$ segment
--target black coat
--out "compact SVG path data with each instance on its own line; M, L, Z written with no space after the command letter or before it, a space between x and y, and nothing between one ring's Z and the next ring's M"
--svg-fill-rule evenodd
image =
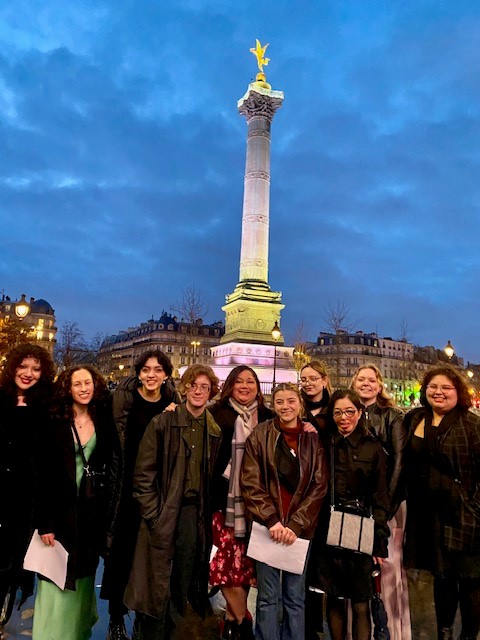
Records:
M47 418L47 408L39 403L20 407L16 407L16 401L0 389L0 597L2 602L7 588L18 586L24 557L33 531L34 508L36 500L36 490L38 486L38 449L40 438L45 432L45 425Z
M142 518L136 546L132 569L124 600L126 606L131 609L160 619L164 618L165 606L170 594L170 579L175 548L175 537L183 500L189 453L188 446L183 436L183 431L188 425L187 410L184 402L173 412L166 412L154 418L148 426L140 446L134 477L134 496L139 502ZM211 516L208 499L212 472L220 443L220 429L207 410L206 445L204 449L202 479L198 517L197 561L189 591L189 602L197 612L204 613L207 601L209 554L211 546Z
M115 539L119 534L116 525L120 504L124 493L125 455L136 455L127 449L131 445L127 435L127 425L129 416L139 385L138 377L134 376L124 380L112 395L112 413L115 426L116 438L110 470L110 486L111 490L108 508L108 520L106 542L106 556L111 550ZM168 378L161 387L161 399L156 405L160 414L171 402L179 403L181 400L172 381ZM102 597L108 597L108 576L107 581L103 580Z
M430 464L427 466L423 484L424 498L429 507L436 505L433 516L438 519L438 539L430 539L430 546L438 546L448 551L480 554L480 416L468 411L462 412L455 408L444 416L429 447ZM412 497L416 498L422 490L415 479L418 474L418 468L412 468L411 444L416 426L431 413L429 408L422 407L413 410L405 417L408 430L407 485L407 522L406 541L408 557L414 557L418 539L412 533L415 523L411 522L413 515L413 509L409 509L409 502Z
M387 462L387 477L390 499L390 518L394 515L405 496L404 480L405 462L405 453L407 441L407 429L404 423L404 415L402 411L393 407L381 407L374 403L366 408L360 423L372 432L379 439L388 455Z
M208 409L221 429L222 435L221 442L213 472L213 476L211 494L211 504L212 512L226 510L229 481L222 476L232 457L232 440L234 433L234 426L238 414L228 401L220 401ZM272 410L263 405L258 407L258 423L266 421L275 415Z
M58 418L53 417L42 437L42 463L39 475L39 498L37 508L36 523L40 534L53 533L69 553L66 588L74 590L76 579L95 574L100 554L104 548L107 496L106 492L94 497L85 497L85 474L77 494L75 443L70 423ZM108 475L108 468L112 457L114 428L109 407L105 406L97 412L95 420L96 446L88 462L91 469L96 473Z
M356 501L362 506L364 515L372 514L375 522L373 556L388 557L387 546L390 531L387 524L390 505L386 475L386 455L381 444L370 435L364 433L361 427L357 427L347 438L336 432L332 439L334 447L334 476L335 506L341 508ZM331 446L325 451L331 459Z

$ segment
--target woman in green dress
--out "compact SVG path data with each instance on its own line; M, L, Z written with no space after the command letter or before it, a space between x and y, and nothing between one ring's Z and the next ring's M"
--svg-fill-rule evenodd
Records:
M34 613L33 636L34 640L88 640L91 636L91 630L98 617L94 587L94 578L105 536L106 491L105 480L112 453L113 427L108 391L100 373L89 364L70 368L61 374L56 383L55 403L49 426L42 443L42 460L40 478L40 496L37 517L38 530L45 545L53 547L58 540L69 552L65 590L44 579L39 581Z

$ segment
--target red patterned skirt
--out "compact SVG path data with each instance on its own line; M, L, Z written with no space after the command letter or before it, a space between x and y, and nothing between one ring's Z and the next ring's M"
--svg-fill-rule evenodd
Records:
M244 538L235 538L233 528L224 526L224 514L221 512L215 512L213 516L212 526L213 530L213 543L218 549L215 555L210 562L210 585L215 586L235 587L242 586L250 586L255 584L255 572L253 560L246 556L247 544Z

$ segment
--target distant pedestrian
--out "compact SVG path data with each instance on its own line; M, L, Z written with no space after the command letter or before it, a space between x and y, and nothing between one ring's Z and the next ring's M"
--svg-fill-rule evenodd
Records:
M33 592L33 575L22 571L23 559L33 531L33 518L38 480L38 465L43 463L38 457L38 446L45 434L45 426L48 416L48 409L51 401L54 370L50 354L41 346L30 344L23 344L12 349L7 355L0 378L0 612L0 636L3 624L7 622L13 607L17 588L21 586L24 598Z
M247 609L247 598L250 586L255 582L254 562L246 556L246 529L245 512L240 485L240 475L246 439L258 424L274 416L273 412L265 406L257 375L253 369L245 365L233 368L225 380L219 401L209 409L222 431L221 445L214 469L212 487L213 541L218 550L210 564L210 585L219 586L226 601L226 614L222 624L222 638L247 640L253 637L251 616Z
M187 399L172 412L166 412L156 416L149 424L140 445L133 481L133 493L139 504L142 518L135 550L132 569L124 599L126 606L136 611L135 630L138 640L169 640L175 638L183 640L189 636L186 627L187 600L198 613L205 614L208 597L208 566L211 547L211 514L209 502L211 476L220 443L220 429L206 408L207 404L218 392L218 380L210 367L197 364L188 368L180 380L179 391Z
M141 519L139 505L133 497L133 475L139 447L147 426L154 417L164 411L167 407L174 408L180 399L170 378L173 368L170 360L161 350L149 350L142 354L135 364L135 376L129 377L122 381L112 395L112 408L118 441L112 466L111 477L112 490L108 516L107 549L104 574L100 597L109 600L109 609L110 621L106 640L129 640L124 623L124 615L129 611L122 602L132 565L134 551Z
M33 640L86 640L91 637L91 630L97 619L97 611L94 580L100 554L104 546L106 519L107 475L113 447L113 425L106 383L100 373L91 365L77 365L61 373L55 385L55 399L50 421L41 439L41 464L39 478L40 496L37 509L37 528L45 545L53 546L59 541L69 553L65 591L40 576L35 603L33 630Z
M272 402L276 417L258 425L247 439L241 477L242 493L249 519L267 528L273 541L284 546L285 555L289 553L289 547L297 538L312 539L321 505L327 491L327 475L325 453L316 431L306 432L301 417L303 410L302 400L297 386L291 383L281 383L273 389ZM259 640L303 640L305 633L305 571L300 575L273 567L257 560L257 600L255 637Z

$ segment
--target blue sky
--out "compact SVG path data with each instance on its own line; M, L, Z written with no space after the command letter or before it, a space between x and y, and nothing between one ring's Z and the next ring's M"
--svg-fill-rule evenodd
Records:
M115 333L170 309L186 286L195 285L208 301L207 321L223 319L221 306L238 281L246 124L235 107L257 70L250 50L256 39L270 43L267 76L272 88L285 91L285 102L272 125L270 285L283 293L282 329L288 342L302 321L312 341L325 326L325 308L341 300L349 307L359 329L397 338L405 321L412 342L443 347L449 338L464 359L480 363L479 241L480 211L480 6L477 0L441 1L300 0L250 1L104 1L4 0L0 6L0 218L1 229L0 288L14 299L22 293L50 301L60 322L77 321L86 334Z

